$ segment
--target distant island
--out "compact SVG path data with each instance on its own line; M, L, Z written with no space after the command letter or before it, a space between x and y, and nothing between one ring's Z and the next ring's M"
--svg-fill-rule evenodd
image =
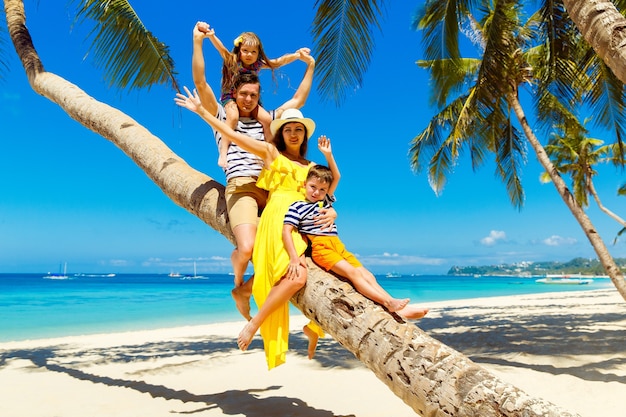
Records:
M594 276L602 276L607 275L600 263L597 259L580 258L575 258L567 262L558 262L554 261L546 262L531 262L527 261L511 264L505 264L482 266L452 266L447 274L450 275L501 275L530 276L541 276L549 274L562 274L566 275L575 274ZM615 262L622 271L626 271L626 258L614 258Z

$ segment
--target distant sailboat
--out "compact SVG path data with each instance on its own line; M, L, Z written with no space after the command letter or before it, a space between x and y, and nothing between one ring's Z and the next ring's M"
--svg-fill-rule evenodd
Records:
M196 265L196 261L195 260L193 264L194 268L194 272L193 275L186 275L180 279L207 279L207 277L199 275L197 275Z
M59 267L59 273L50 273L49 271L48 275L47 275L42 278L47 279L53 279L58 280L69 279L69 277L67 274L67 263L66 261L63 265L62 273L61 270L61 264Z

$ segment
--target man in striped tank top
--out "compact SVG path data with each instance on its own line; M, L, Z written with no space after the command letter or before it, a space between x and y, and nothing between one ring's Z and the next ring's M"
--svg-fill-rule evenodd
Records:
M263 166L263 160L231 142L227 154L227 165L225 169L226 181L225 195L230 226L236 241L236 246L231 255L231 260L233 267L235 288L231 291L237 308L246 319L250 320L250 302L252 279L244 283L244 275L251 257L260 213L264 207L267 199L267 191L261 189L256 186L256 181ZM240 74L235 81L234 99L238 107L240 119L235 130L261 141L265 141L263 125L256 118L260 96L260 81L256 74ZM213 90L207 82L205 74L205 65L203 53L203 40L209 36L198 29L197 24L193 31L192 73L195 86L203 106L207 111L221 120L226 121L226 113L223 106L219 103ZM284 110L290 108L300 109L305 103L311 88L315 63L314 59L305 49L298 58L307 64L306 71L298 88L292 97L275 110L269 112L273 120L279 118ZM216 132L215 136L218 148L222 136ZM216 91L220 91L219 85Z

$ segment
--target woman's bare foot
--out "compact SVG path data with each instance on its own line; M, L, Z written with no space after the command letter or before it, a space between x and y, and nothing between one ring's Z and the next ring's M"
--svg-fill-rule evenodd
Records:
M428 313L429 309L427 308L422 308L411 306L407 306L400 310L396 311L397 314L406 319L420 319L424 317Z
M312 330L306 325L303 327L303 331L309 340L308 347L308 359L312 359L314 357L319 337L317 333L316 333Z
M390 301L385 304L385 306L389 312L396 312L406 307L411 299L406 298L404 299L398 299L392 298Z
M242 351L246 351L258 329L253 325L250 320L244 327L239 334L237 342L238 346Z
M251 320L250 309L251 285L250 280L242 285L236 287L230 292L235 302L237 309L244 318L249 321Z

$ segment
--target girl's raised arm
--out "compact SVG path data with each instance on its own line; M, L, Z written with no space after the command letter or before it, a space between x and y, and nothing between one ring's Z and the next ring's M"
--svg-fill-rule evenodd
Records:
M223 60L227 60L228 57L231 56L231 52L227 49L220 39L216 36L214 28L211 28L210 25L204 22L198 22L198 30L206 35L209 39L222 58Z
M306 48L301 48L295 52L291 53L284 54L284 55L278 58L268 60L271 68L275 69L293 62L301 57L303 53L310 54L310 49L305 47Z

